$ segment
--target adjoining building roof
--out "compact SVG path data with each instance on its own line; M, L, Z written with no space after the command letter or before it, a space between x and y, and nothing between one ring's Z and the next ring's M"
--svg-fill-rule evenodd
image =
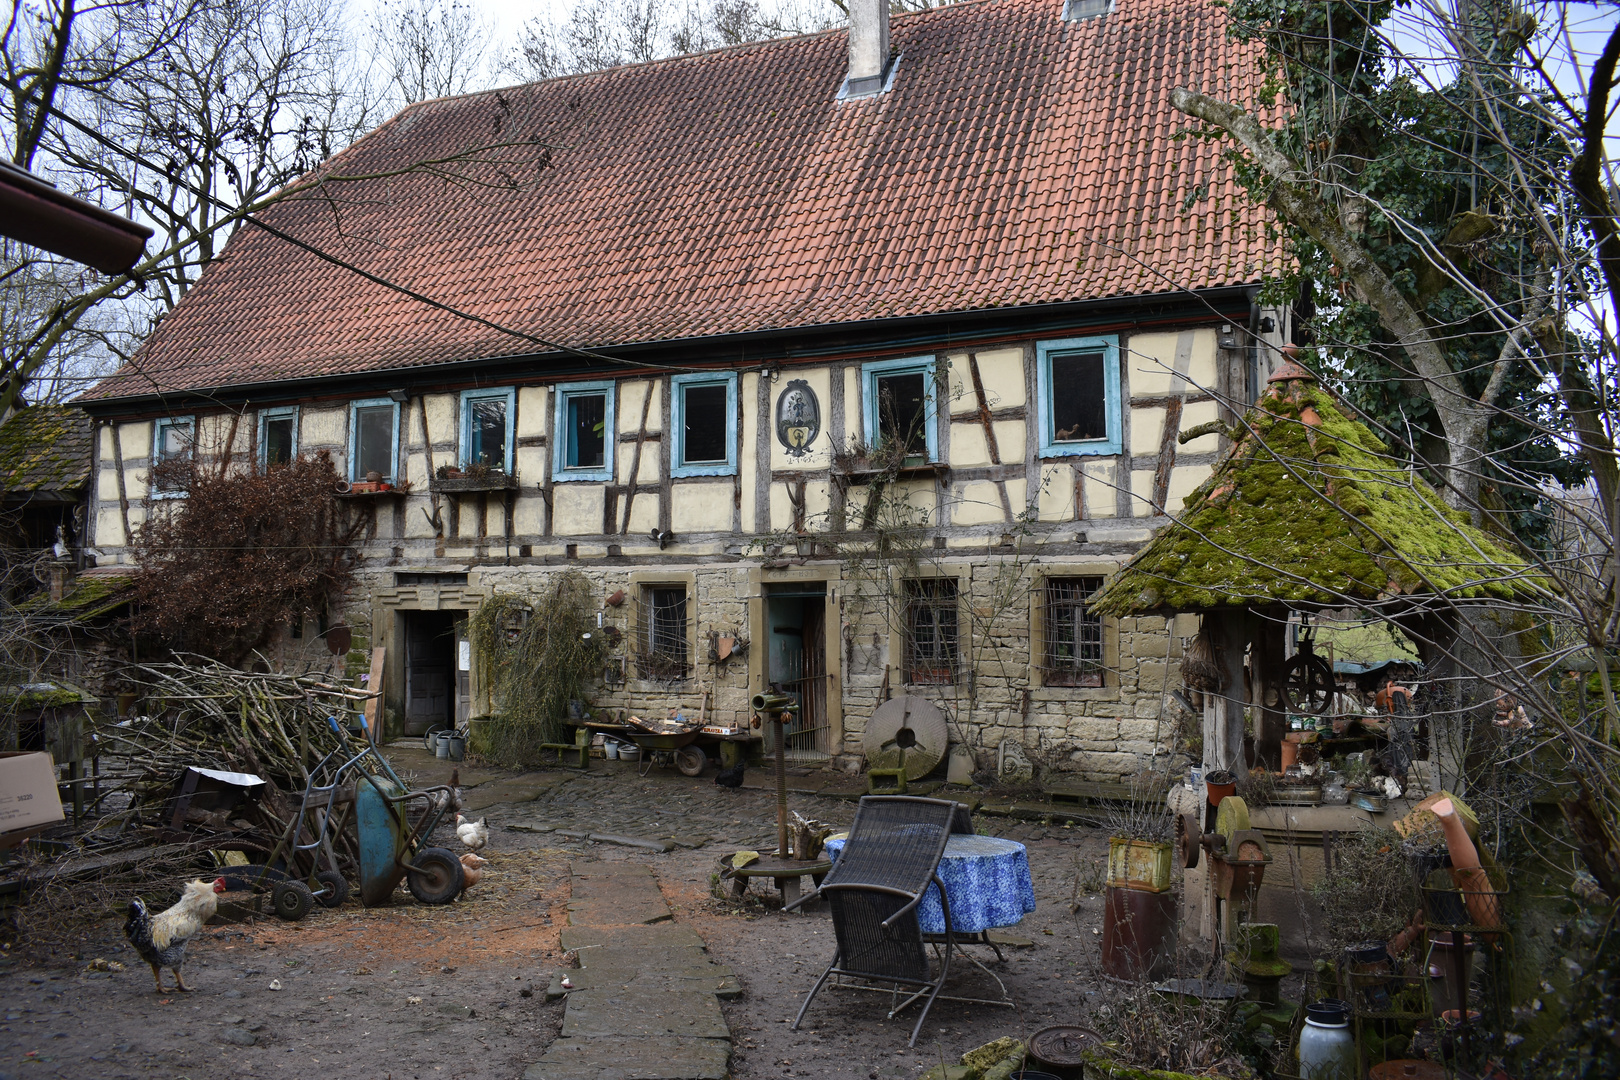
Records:
M10 502L21 500L53 502L75 502L83 495L91 470L93 423L85 411L71 406L33 405L17 410L0 427L0 499Z
M19 605L17 611L26 616L50 616L77 621L88 621L114 612L131 601L133 594L133 573L129 567L96 567L81 572L69 580L60 600L52 601L48 590L40 591Z
M1444 503L1432 487L1391 458L1388 450L1365 425L1348 417L1334 398L1297 366L1285 365L1260 403L1245 417L1244 430L1208 480L1185 499L1183 512L1155 536L1091 601L1094 612L1115 616L1281 605L1306 609L1441 594L1460 601L1516 597L1528 566Z
M1062 0L985 0L895 18L891 38L901 57L889 92L840 103L848 48L840 30L413 105L322 167L328 175L385 175L277 204L260 216L277 229L381 277L501 325L572 347L597 348L1255 283L1282 257L1215 144L1173 136L1194 126L1167 102L1176 84L1249 101L1260 77L1254 52L1225 38L1226 14L1207 0L1119 0L1108 16L1064 22ZM246 224L128 366L87 395L114 398L547 353L546 349L420 303ZM409 171L412 164L531 138L554 146L547 169L502 164Z

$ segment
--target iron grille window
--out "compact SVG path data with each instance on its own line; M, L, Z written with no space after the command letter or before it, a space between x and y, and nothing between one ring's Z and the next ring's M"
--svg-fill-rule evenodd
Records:
M1048 579L1046 585L1045 681L1048 685L1098 687L1103 686L1102 618L1087 611L1086 598L1102 586L1102 577L1074 578Z
M645 653L642 667L644 677L659 679L683 678L686 674L688 661L687 627L688 609L686 589L682 586L656 586L645 589Z
M953 683L958 660L958 595L956 579L938 578L906 581L906 631L905 679L908 683Z

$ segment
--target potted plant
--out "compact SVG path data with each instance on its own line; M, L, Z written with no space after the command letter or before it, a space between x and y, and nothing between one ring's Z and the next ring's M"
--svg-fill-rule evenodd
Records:
M1131 779L1129 800L1112 807L1105 821L1110 831L1107 885L1151 892L1166 892L1171 886L1170 874L1174 847L1174 818L1168 811L1164 797L1170 782L1167 774L1145 769Z

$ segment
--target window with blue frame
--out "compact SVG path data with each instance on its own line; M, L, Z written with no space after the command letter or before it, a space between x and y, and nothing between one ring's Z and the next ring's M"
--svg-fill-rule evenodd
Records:
M865 436L869 449L879 453L893 453L896 447L904 448L900 454L908 464L938 461L936 382L934 357L920 357L868 363L862 366L863 388L862 405Z
M153 494L160 497L185 494L186 481L179 474L179 462L189 461L193 457L195 440L195 423L193 417L157 419L154 424L150 479L150 486Z
M398 426L399 412L397 403L387 398L352 401L350 420L350 480L356 482L365 481L370 473L380 473L382 482L393 483L397 468Z
M671 476L676 477L731 475L737 471L737 378L735 374L686 374L671 377L671 421L675 436L672 452Z
M613 476L616 386L612 381L565 385L557 387L554 430L555 448L553 463L553 478L557 481L593 480L611 480Z
M1037 348L1038 426L1041 456L1109 455L1121 453L1121 414L1118 339L1113 335L1039 342Z
M510 388L493 390L470 391L462 393L461 444L463 451L463 466L486 466L492 470L511 473L514 440L512 428L515 410L515 392Z
M259 435L258 442L260 468L266 468L289 463L296 458L298 451L298 407L292 406L259 410Z

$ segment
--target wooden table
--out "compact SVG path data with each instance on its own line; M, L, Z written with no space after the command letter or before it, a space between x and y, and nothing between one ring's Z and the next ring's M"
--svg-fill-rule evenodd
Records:
M787 860L766 856L742 868L732 870L732 896L739 900L746 892L749 878L772 878L776 887L782 896L784 904L790 904L800 897L800 878L809 875L817 888L832 866L830 859L810 860Z

